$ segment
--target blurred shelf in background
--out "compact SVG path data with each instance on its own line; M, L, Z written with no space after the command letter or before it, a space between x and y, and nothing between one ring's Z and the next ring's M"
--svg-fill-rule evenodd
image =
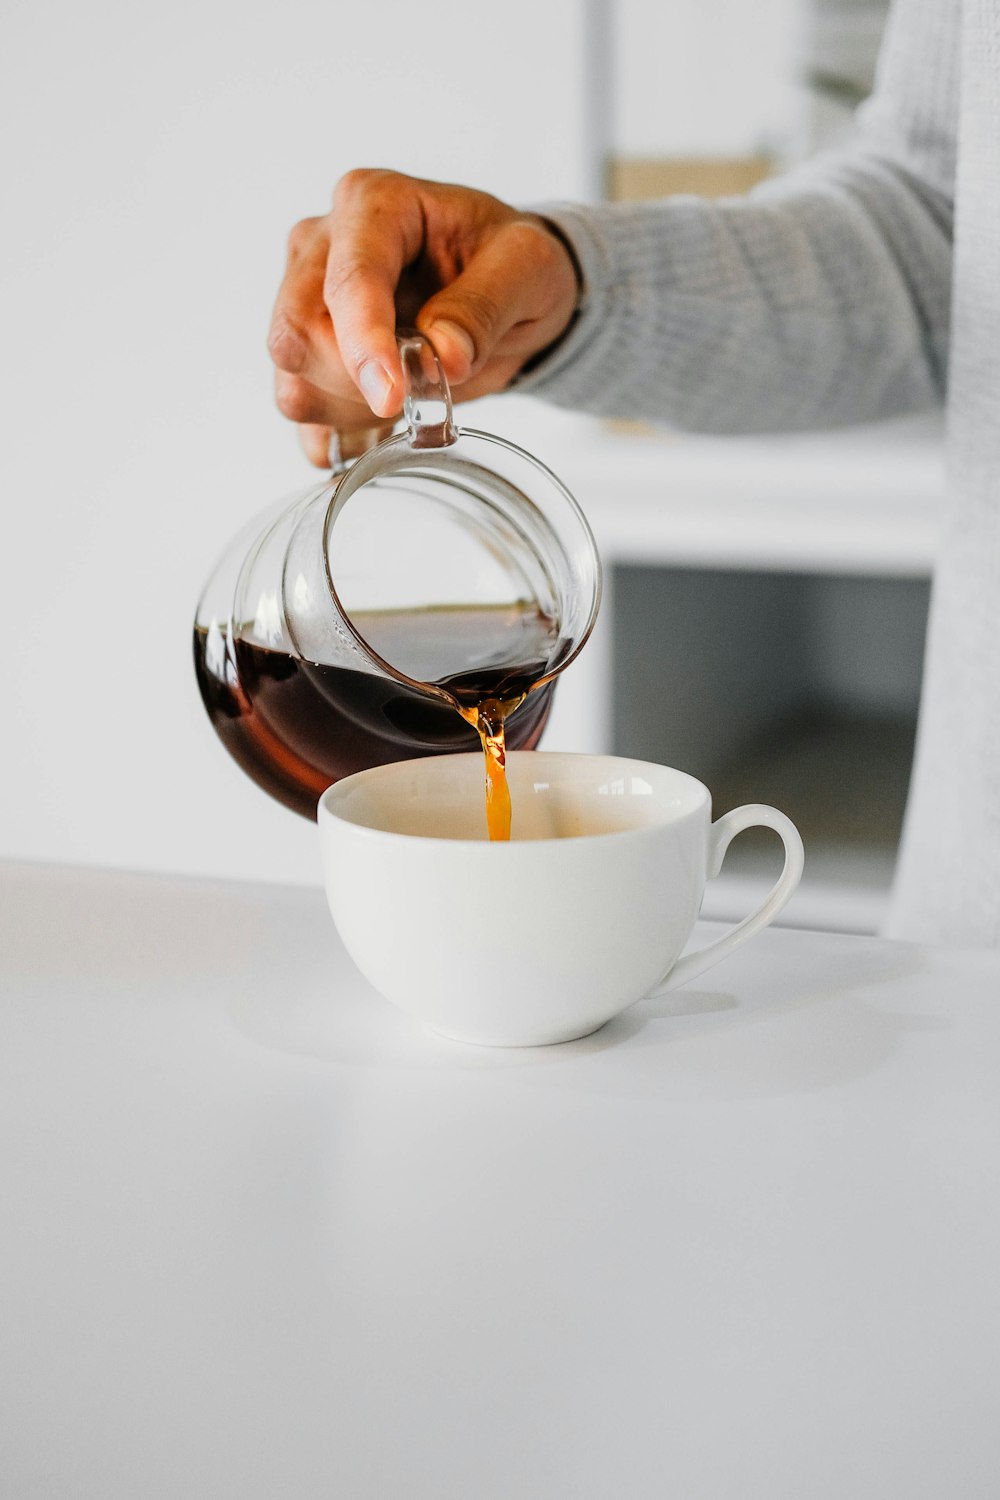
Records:
M797 821L807 848L806 878L783 918L788 924L860 932L876 932L884 914L903 817L915 736L930 582L943 511L944 475L939 420L911 419L843 433L734 439L629 435L594 426L555 463L591 517L606 565L607 590L599 628L558 692L546 747L613 752L680 766L710 785L716 814L743 801L771 802ZM722 876L710 885L703 911L712 917L742 917L774 877L776 855L766 835L744 835L732 845Z

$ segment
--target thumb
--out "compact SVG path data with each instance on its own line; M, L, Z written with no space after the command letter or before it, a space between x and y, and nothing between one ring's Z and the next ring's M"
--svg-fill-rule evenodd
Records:
M481 331L478 340L467 325L473 321L467 308L461 300L461 293L453 298L449 293L432 299L418 317L418 327L429 338L450 382L457 385L468 378L477 360L478 349L488 341Z
M521 218L502 227L475 253L459 276L426 303L417 317L418 328L430 338L450 381L461 382L490 359L497 347L515 325L520 325L518 343L530 355L534 336L539 350L551 339L551 320L564 290L565 277L554 273L563 269L557 263L565 252L543 228ZM575 277L571 277L572 285L567 294L571 313L575 290Z

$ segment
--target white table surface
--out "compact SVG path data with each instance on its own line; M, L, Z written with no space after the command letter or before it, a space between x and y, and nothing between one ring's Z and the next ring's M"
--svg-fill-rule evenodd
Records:
M13 866L0 867L0 1491L13 1500L217 1500L431 1500L676 1497L680 1500L996 1499L1000 1485L1000 955L923 950L864 939L773 929L685 991L638 1006L590 1040L536 1052L471 1050L427 1035L371 993L337 943L321 892Z

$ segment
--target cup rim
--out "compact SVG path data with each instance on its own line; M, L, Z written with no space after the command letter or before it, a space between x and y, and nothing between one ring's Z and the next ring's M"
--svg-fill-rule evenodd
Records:
M331 784L321 795L317 805L317 821L321 828L327 823L350 827L354 836L371 840L401 841L408 846L421 843L458 850L510 850L543 849L571 842L575 845L653 835L666 826L679 825L707 810L711 819L712 804L709 788L692 774L654 762L610 754L591 754L587 752L522 750L507 752L507 764L567 762L603 761L618 768L618 774L668 773L692 794L692 804L646 825L588 833L493 841L480 835L474 838L437 836L375 826L338 814L335 803L355 791L359 784L388 780L408 769L439 767L459 761L484 765L482 751L460 752L388 763L362 770ZM443 775L444 770L431 770L432 776ZM522 857L508 854L499 857Z

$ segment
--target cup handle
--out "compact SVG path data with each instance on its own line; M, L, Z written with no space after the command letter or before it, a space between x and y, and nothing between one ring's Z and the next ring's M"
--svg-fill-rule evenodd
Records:
M798 885L803 871L804 855L802 840L795 826L787 816L776 809L762 804L750 804L729 811L712 824L709 833L707 878L713 878L719 874L729 844L737 834L751 827L764 826L778 832L784 847L784 864L780 876L761 905L741 922L710 944L678 959L654 994L679 987L721 960L755 933L772 922L784 907Z

